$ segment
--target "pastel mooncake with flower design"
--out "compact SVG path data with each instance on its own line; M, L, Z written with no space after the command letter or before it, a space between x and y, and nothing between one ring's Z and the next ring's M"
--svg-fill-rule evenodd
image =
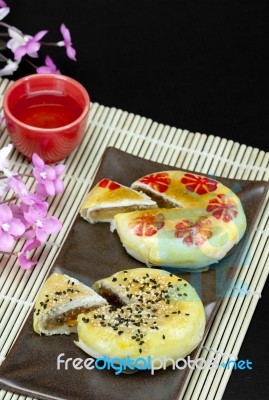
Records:
M144 211L136 211L126 214L119 214L115 216L111 229L116 229L123 245L128 253L135 258L149 266L162 266L186 269L197 269L204 268L222 259L233 246L241 240L246 228L246 217L240 199L228 188L219 182L203 176L177 171L166 171L158 173L147 175L132 184L132 188L144 191L153 197L162 208Z
M115 214L125 212L141 209L148 209L157 208L156 202L146 195L130 188L122 185L114 181L104 178L93 187L86 197L80 209L80 215L90 223L103 222L111 222Z

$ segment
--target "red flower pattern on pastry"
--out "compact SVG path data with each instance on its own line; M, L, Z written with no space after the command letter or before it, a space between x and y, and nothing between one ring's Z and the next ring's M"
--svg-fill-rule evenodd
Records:
M185 219L176 224L175 229L176 229L174 235L177 238L182 238L185 245L189 246L194 245L201 246L206 240L210 239L212 235L212 230L211 232L212 226L211 221L206 218L208 217L201 217L198 222L194 223L192 221Z
M156 215L149 215L145 214L141 217L137 217L134 222L130 222L129 224L129 228L132 229L137 236L152 236L156 234L158 230L160 230L164 225L164 214L160 213Z
M120 185L117 183L106 178L105 178L99 182L98 186L103 188L107 188L111 190L114 190L120 188Z
M222 220L227 223L228 222L229 222L237 216L238 212L237 208L233 201L228 197L224 194L218 194L217 197L209 201L207 208L207 212L212 212L212 215L216 218Z
M167 190L170 183L171 183L171 179L169 177L167 173L155 173L157 174L152 174L144 177L139 180L140 182L145 184L162 193L163 193Z
M206 177L194 175L192 174L186 173L182 179L181 178L181 183L183 183L189 191L194 192L200 195L215 191L217 188L218 182L213 180Z

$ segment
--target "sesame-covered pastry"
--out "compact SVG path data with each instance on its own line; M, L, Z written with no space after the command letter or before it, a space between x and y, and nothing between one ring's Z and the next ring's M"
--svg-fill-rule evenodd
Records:
M78 334L78 342L75 342L80 348L90 355L96 358L106 356L112 358L122 358L129 357L135 360L140 357L159 358L163 357L175 359L187 356L196 348L203 338L205 326L205 314L203 305L194 288L186 281L168 272L156 269L137 268L135 269L121 271L109 277L96 282L93 287L99 294L115 301L117 305L106 305L86 313L79 315L77 328Z
M93 187L87 195L80 209L80 215L90 223L103 222L111 222L115 214L125 212L141 209L157 208L157 204L146 195L122 185L114 181L104 178Z
M78 314L92 310L104 305L108 302L93 290L77 280L66 275L54 273L46 280L37 297L34 310L33 326L36 333L48 335L59 334L69 334L76 331L77 319Z

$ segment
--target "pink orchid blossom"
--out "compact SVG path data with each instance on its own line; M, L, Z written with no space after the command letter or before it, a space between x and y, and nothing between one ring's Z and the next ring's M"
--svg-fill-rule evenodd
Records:
M9 34L12 39L7 43L7 47L14 53L14 57L15 61L21 60L23 56L27 55L34 58L38 58L38 52L41 46L42 45L38 42L47 34L48 30L43 30L39 32L33 36L28 35L24 35L16 29L9 28Z
M31 259L31 260L27 257L29 257L29 252L39 247L41 243L41 242L35 239L30 240L26 241L21 251L18 256L18 260L21 267L26 270L33 266L37 264L37 260Z
M58 42L57 45L60 46L65 46L66 48L66 53L69 58L75 61L76 61L76 51L72 46L71 36L70 33L69 29L64 25L66 24L61 24L60 30L63 37L63 41Z
M27 229L31 226L28 222L24 217L24 213L26 213L30 210L29 209L30 206L23 203L18 204L14 204L12 202L9 206L14 218L18 219L22 222L25 227L25 231L23 235L24 236L26 235L27 237Z
M29 208L28 212L24 214L25 219L31 225L32 229L33 237L36 237L41 243L46 241L48 235L56 233L60 230L62 225L59 220L55 217L51 216L47 216L47 212L48 204L44 202L42 203L36 204L32 207Z
M12 177L9 181L9 185L18 196L22 202L28 205L32 205L39 201L43 201L43 197L37 194L35 194L29 191L24 183L19 176L15 177Z
M6 45L8 49L12 51L14 53L18 47L25 45L25 43L32 37L28 35L24 35L20 30L13 26L9 26L8 29L8 34L10 38L7 43Z
M33 154L32 160L33 166L34 164L33 170L33 174L38 182L36 186L36 192L41 195L46 196L53 196L62 193L64 189L63 181L59 179L65 168L65 166L61 164L54 166L56 167L47 166L41 158L37 154Z
M7 5L5 1L4 0L0 0L0 8L7 7Z
M22 235L25 231L25 227L22 222L18 219L14 218L12 212L7 204L0 204L0 251L10 252L14 243L15 238Z
M52 59L50 56L46 56L45 61L45 65L40 67L36 68L36 72L39 74L47 73L51 73L60 74L60 72L57 68Z
M53 46L65 47L67 56L72 60L76 60L76 51L73 47L69 29L63 24L61 24L60 29L62 40L57 42L45 42L40 40L48 33L48 30L41 30L34 35L25 34L18 28L3 21L5 17L9 14L10 9L5 0L0 0L0 14L1 36L8 39L1 39L1 47L0 58L1 64L0 73L0 77L11 75L18 69L22 60L28 63L35 69L37 74L46 73L55 73L59 74L61 73L55 64L49 56L45 58L45 64L40 66L35 65L29 58L38 58L41 46ZM5 55L5 50L9 49L13 53L14 59L10 58ZM7 51L7 55L11 52ZM5 30L2 33L2 28Z

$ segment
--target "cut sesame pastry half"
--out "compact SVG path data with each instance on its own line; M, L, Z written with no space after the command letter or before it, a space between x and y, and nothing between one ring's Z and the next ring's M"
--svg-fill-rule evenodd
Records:
M186 281L163 270L155 269L149 269L145 267L121 271L109 277L96 282L92 287L101 295L108 298L110 302L122 304L119 306L108 304L84 314L79 315L77 328L78 338L76 345L94 358L105 357L123 359L129 357L139 363L139 358L167 358L169 366L175 360L188 355L198 346L203 337L206 319L203 305L194 288Z
M51 335L58 334L68 334L76 332L77 318L78 314L85 312L88 312L106 304L107 304L107 301L89 287L75 279L63 274L54 273L46 280L37 297L34 310L33 325L35 332L39 334Z
M142 209L149 209L156 208L157 204L150 197L143 193L122 185L114 181L104 178L93 187L87 195L80 208L80 215L86 220L91 223L104 222L111 222L116 214Z

